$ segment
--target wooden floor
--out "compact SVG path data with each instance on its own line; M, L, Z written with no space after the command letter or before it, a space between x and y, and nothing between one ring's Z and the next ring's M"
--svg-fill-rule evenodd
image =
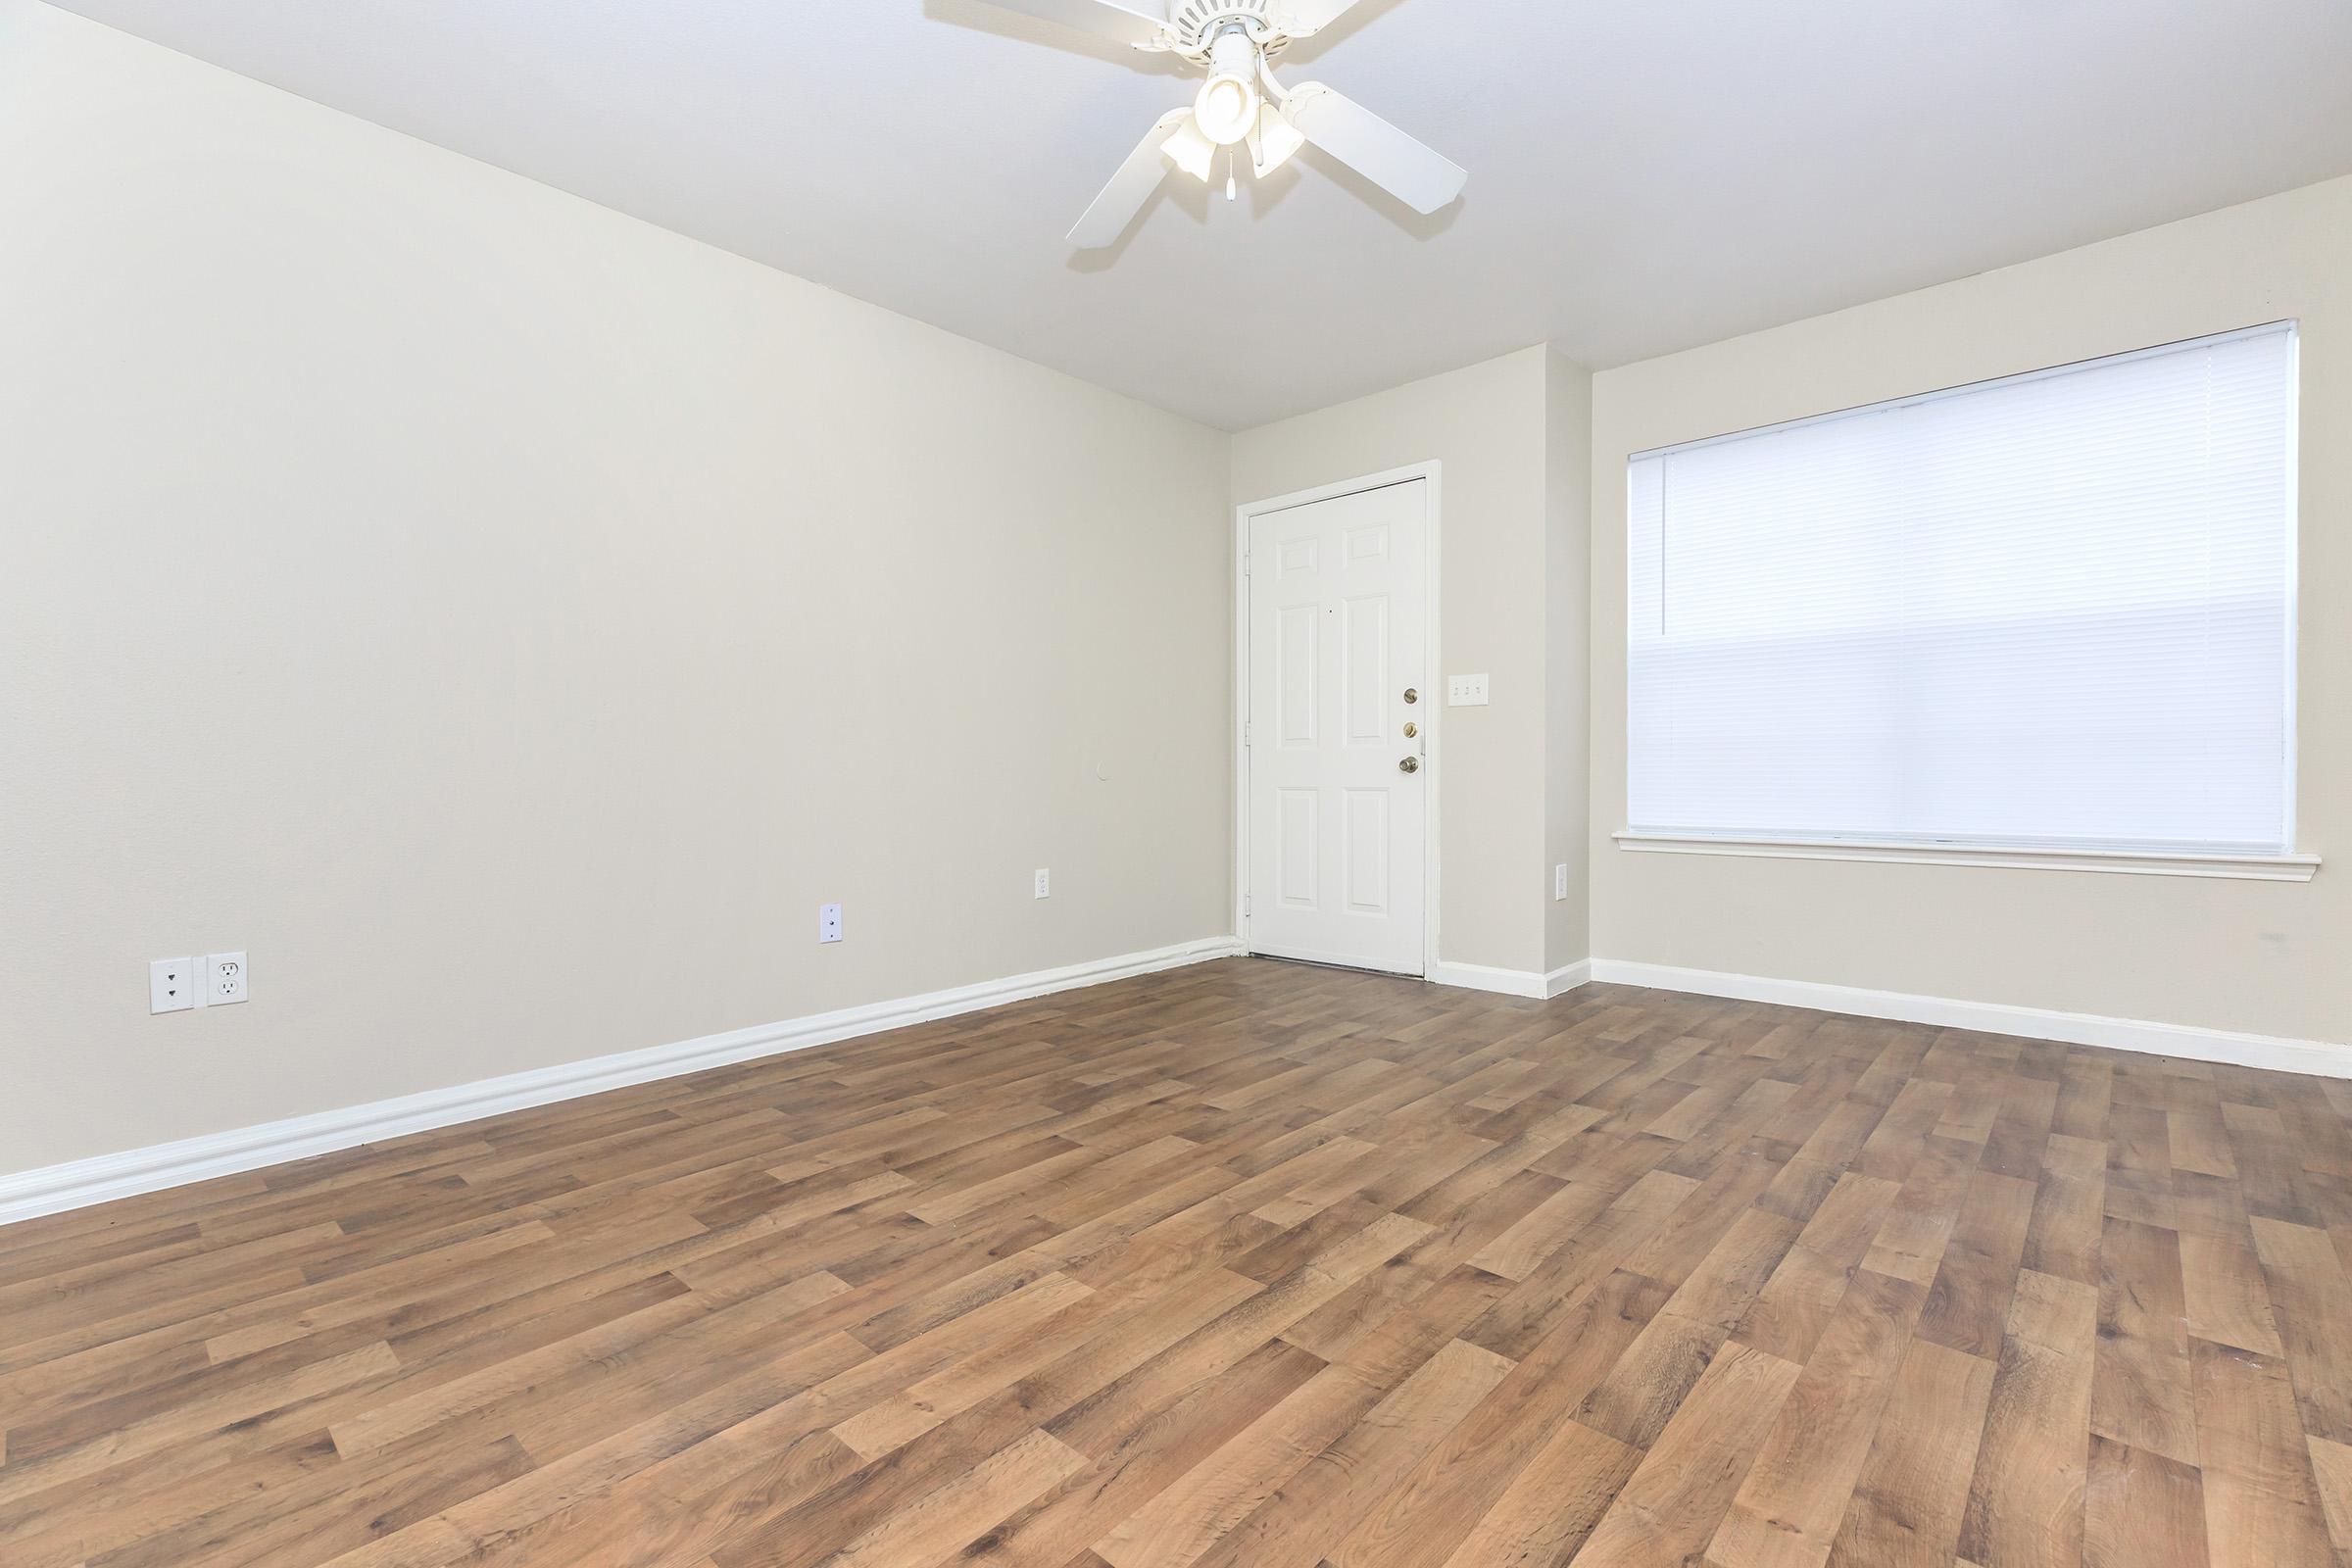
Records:
M1545 1004L1260 961L1233 959L0 1230L0 1561L8 1567L250 1564L1181 1568L1532 1565L2352 1565L2352 1085L1601 986Z

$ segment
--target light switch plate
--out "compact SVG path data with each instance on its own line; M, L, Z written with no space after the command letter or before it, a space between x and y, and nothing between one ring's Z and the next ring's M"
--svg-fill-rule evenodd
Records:
M151 962L151 1014L190 1009L196 1005L197 985L194 960L188 957L179 957Z
M1449 676L1447 692L1447 707L1478 706L1489 706L1489 675L1484 673Z

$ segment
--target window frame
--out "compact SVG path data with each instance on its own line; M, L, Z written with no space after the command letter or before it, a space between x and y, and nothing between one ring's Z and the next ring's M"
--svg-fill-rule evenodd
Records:
M1625 784L1628 824L1612 835L1620 851L1785 859L1839 860L2298 882L2311 881L2323 859L2299 851L2300 612L2301 321L2287 318L1872 402L1629 453L1626 462L1626 590L1628 617L1623 650L1627 662ZM2284 845L2280 850L2130 845L2084 841L1805 833L1785 835L1631 827L1633 701L1630 673L1635 639L1633 481L1638 464L1675 454L1913 406L2273 333L2285 338L2285 598L2283 664L2284 745L2282 770Z

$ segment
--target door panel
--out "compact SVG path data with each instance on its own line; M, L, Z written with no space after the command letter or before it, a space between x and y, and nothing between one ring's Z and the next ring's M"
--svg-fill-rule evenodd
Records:
M1283 608L1279 612L1277 675L1281 720L1277 736L1281 745L1312 750L1317 743L1317 664L1321 626L1318 606L1307 604Z
M1395 705L1389 666L1389 602L1385 597L1348 599L1343 606L1343 666L1341 678L1345 709L1343 730L1350 746L1386 746L1390 735L1388 710Z
M1313 789L1294 788L1279 791L1279 866L1276 902L1285 907L1311 910L1319 906L1318 875L1318 794Z
M1250 947L1254 952L1419 975L1424 968L1426 773L1407 773L1399 763L1424 757L1424 740L1404 735L1406 723L1426 726L1430 712L1424 629L1427 481L1416 480L1256 516L1251 522L1249 618L1250 659L1249 772Z
M1390 822L1388 791L1351 789L1345 792L1344 841L1347 855L1346 907L1350 913L1385 915L1389 910Z

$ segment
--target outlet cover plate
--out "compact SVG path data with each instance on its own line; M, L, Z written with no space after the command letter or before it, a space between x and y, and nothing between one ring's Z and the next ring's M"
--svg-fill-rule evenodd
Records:
M820 906L819 925L819 944L835 944L843 941L843 906L839 904L828 904Z
M196 1004L197 986L194 959L187 957L154 960L150 966L151 1015L193 1008Z
M1049 869L1040 868L1034 872L1034 897L1039 900L1051 898L1051 874Z
M224 1005L242 1004L249 1000L249 980L246 956L243 953L212 955L203 961L205 1005Z

